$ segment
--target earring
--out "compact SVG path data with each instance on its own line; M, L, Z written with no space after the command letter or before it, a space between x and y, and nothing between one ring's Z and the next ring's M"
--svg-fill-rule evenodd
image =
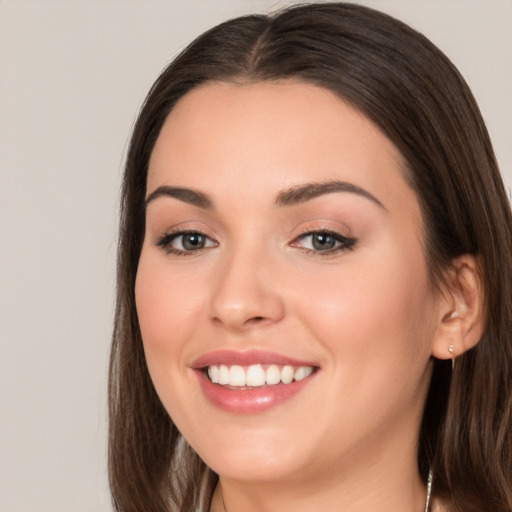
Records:
M455 364L455 351L454 346L452 343L448 348L448 350L452 357L451 362L452 360L452 371L454 370Z

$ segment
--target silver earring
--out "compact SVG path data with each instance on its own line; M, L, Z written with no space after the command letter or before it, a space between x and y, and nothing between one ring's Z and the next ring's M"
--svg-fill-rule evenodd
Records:
M454 370L455 364L455 351L454 346L452 343L448 348L448 350L452 357L451 362L452 360L452 371Z

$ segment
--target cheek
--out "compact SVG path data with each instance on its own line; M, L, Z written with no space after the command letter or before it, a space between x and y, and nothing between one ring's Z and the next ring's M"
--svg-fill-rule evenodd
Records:
M392 251L387 254L381 254L379 259L363 256L349 260L338 272L324 278L317 276L302 285L310 291L300 313L306 320L310 329L329 349L334 358L342 359L343 363L355 368L361 366L361 361L370 362L375 359L376 364L405 364L405 359L413 360L419 353L425 353L423 359L429 355L429 342L433 335L432 316L429 311L430 295L428 278L422 254L399 255Z
M157 389L159 380L175 374L184 367L183 361L186 356L187 341L191 339L198 323L196 317L197 313L202 310L202 302L191 282L189 286L179 278L180 272L172 272L156 257L143 251L140 260L136 278L135 291L136 306L147 363L154 382Z
M186 363L189 358L190 342L197 330L198 323L197 312L203 310L192 285L187 286L187 280L179 279L180 273L175 272L171 274L165 264L152 254L142 252L140 260L135 285L135 297L137 311L147 365L155 389L164 407L177 425L187 425L186 419L194 412L190 410L190 377Z
M146 255L143 250L140 260L135 283L135 296L137 312L144 341L156 346L162 345L161 349L173 345L175 340L180 338L179 333L194 325L191 321L199 308L200 300L195 290L195 283L187 282L180 278L181 272L171 272L166 268L165 261L160 261L160 257L150 254Z
M145 256L141 256L136 278L135 289L135 296L137 313L143 341L146 353L156 349L159 351L170 344L164 341L169 337L169 332L166 326L168 322L168 317L174 302L166 287L161 285L158 267L148 265L144 257ZM167 314L164 314L163 307L164 303L169 305L165 309Z
M436 325L432 321L434 309L429 310L430 296L428 278L421 255L413 260L393 254L393 257L370 262L362 259L349 263L335 275L303 281L303 288L313 290L301 304L296 303L297 314L316 340L326 351L326 374L330 378L324 398L324 403L343 404L342 408L334 406L317 414L328 418L325 424L332 425L325 433L326 437L339 441L339 424L345 425L343 432L349 438L354 432L365 433L371 432L383 425L409 424L411 415L417 415L424 398L429 380L430 345Z

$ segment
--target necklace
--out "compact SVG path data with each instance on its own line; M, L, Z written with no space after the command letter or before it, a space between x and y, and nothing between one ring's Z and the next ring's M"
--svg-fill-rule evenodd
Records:
M426 499L425 508L424 512L429 512L430 508L430 503L432 486L433 476L432 470L430 470L428 475L427 488L427 492ZM222 488L220 489L221 493L222 503L223 504L224 512L227 512L226 505L225 507L224 497L222 492Z

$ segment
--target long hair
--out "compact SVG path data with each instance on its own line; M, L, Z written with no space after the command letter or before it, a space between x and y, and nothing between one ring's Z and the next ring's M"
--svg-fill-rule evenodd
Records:
M486 328L478 346L459 357L453 376L446 362L436 360L419 439L418 466L423 478L431 468L434 475L433 493L451 501L458 512L511 512L512 506L512 224L510 207L484 122L470 90L452 63L426 38L398 20L374 10L345 2L295 6L270 16L246 16L228 21L201 35L166 68L150 90L136 123L127 157L122 193L116 312L110 366L109 475L115 510L125 512L207 511L217 478L185 441L158 399L146 366L134 298L134 283L144 235L144 201L149 157L165 120L177 101L197 85L215 81L242 83L293 79L327 88L371 119L398 148L407 163L405 177L419 199L425 227L425 255L434 289L452 259L463 254L475 254L480 264L485 300Z

